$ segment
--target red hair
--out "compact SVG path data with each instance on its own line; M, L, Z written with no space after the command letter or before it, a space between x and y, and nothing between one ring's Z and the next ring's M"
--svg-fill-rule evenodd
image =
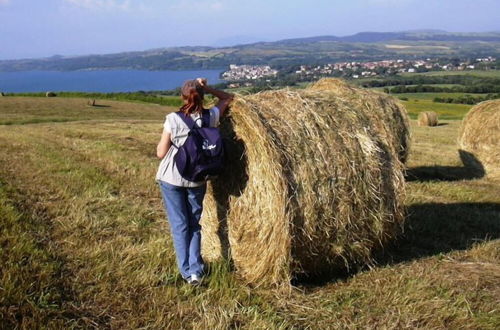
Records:
M185 103L179 110L188 115L195 113L202 114L203 109L203 105L204 95L203 90L197 85L195 81L187 81L182 88L182 98Z

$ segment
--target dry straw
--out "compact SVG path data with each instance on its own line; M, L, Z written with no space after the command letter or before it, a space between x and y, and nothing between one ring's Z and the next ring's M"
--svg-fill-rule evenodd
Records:
M491 179L500 179L500 99L495 100L483 102L473 107L464 118L460 129L458 141L460 156L465 166L469 167L479 176L487 175Z
M438 124L438 116L436 112L430 111L426 111L424 112L420 112L418 116L418 126L437 126Z
M313 84L309 89L329 92L337 95L351 106L359 111L364 111L372 120L373 124L378 126L378 130L389 142L391 146L398 154L401 161L405 163L409 155L410 139L410 122L405 107L396 99L388 96L384 93L355 87L342 80L333 78L324 78Z
M46 93L46 97L56 97L57 95L56 93L49 91L47 92Z
M397 234L402 225L404 192L403 166L394 150L392 138L378 120L360 107L375 108L392 102L370 97L356 106L350 93L326 93L320 90L293 91L286 89L236 98L229 116L220 125L226 139L229 157L227 172L209 185L202 222L203 228L203 256L210 261L226 255L229 247L234 264L241 277L249 283L260 285L288 283L293 276L326 276L345 268L370 262L372 252Z

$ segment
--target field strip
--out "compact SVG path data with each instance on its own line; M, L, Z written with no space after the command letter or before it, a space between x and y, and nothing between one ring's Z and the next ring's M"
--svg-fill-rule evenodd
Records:
M169 249L165 249L168 243L165 227L161 230L148 229L151 219L148 208L142 208L135 202L122 197L118 199L113 194L117 189L116 182L102 173L99 169L85 162L76 154L65 158L65 150L58 145L49 144L45 141L36 138L38 145L31 142L27 152L29 159L23 158L24 164L14 164L10 158L9 165L11 173L15 173L17 184L27 189L24 194L37 196L43 204L48 205L47 213L54 225L53 239L57 241L62 254L68 259L67 267L72 276L72 284L75 291L84 292L83 287L99 282L103 286L96 286L81 299L86 302L82 309L91 308L95 315L102 305L99 298L116 291L117 287L108 285L117 282L123 284L122 292L127 295L140 294L146 284L153 287L166 274L175 274L173 255ZM124 302L135 303L141 300L129 299L120 299ZM33 186L44 187L43 191L37 190L33 191ZM63 244L70 240L73 244ZM31 175L36 170L36 176ZM5 169L7 164L2 162Z
M90 321L101 325L110 323L120 327L122 320L128 319L127 324L144 325L144 300L158 315L153 319L160 324L168 324L170 318L186 318L187 314L193 315L193 321L203 316L199 308L191 310L191 302L182 299L183 291L165 284L175 284L179 281L164 219L163 212L151 221L151 209L140 202L141 198L121 196L115 177L110 176L84 156L61 145L59 138L47 138L44 132L26 132L15 132L16 145L11 145L10 155L21 149L24 157L17 157L16 161L5 158L0 160L2 171L2 176L14 178L13 183L22 188L25 195L36 195L42 203L49 205L50 216L55 225L53 237L60 249L61 254L68 257L67 270L71 275L72 288L80 294L78 298L78 309L98 316ZM224 293L234 297L217 306L228 305L219 312L234 309L238 301L247 300L246 288L231 290ZM230 278L224 275L223 292L232 286ZM248 313L258 313L260 307L256 307ZM200 291L201 299L209 294ZM190 289L183 294L192 294ZM45 187L41 191L35 187ZM113 323L114 318L120 320ZM138 189L130 191L137 193ZM157 209L162 207L157 203Z
M68 317L74 319L73 326L77 325L76 319L79 314L70 305L74 298L74 294L66 281L63 266L64 262L53 243L51 239L51 228L50 219L43 210L43 205L32 200L19 205L20 198L14 198L20 193L0 181L0 244L2 252L0 258L2 266L0 270L0 318L4 319L5 323L1 322L0 325L5 325L9 328L15 328L18 323L11 323L9 315L19 319L23 319L23 326L29 328L35 328L42 324L50 328L60 328L71 325L67 322Z
M336 326L344 328L394 327L441 328L447 327L486 328L492 324L498 300L498 270L500 241L490 241L473 246L463 245L462 241L488 233L496 237L499 197L485 194L485 202L461 206L455 203L477 198L477 191L493 192L491 184L485 181L430 182L411 182L409 189L417 197L409 201L416 212L413 233L400 252L404 256L398 264L389 263L342 279L318 286L305 286L291 292L255 289L240 285L224 265L209 277L207 287L199 290L183 286L179 280L158 190L153 180L158 163L153 151L162 128L157 121L145 122L120 120L10 127L0 130L0 145L5 146L0 154L0 178L19 192L9 197L25 207L26 215L36 211L31 205L41 205L44 209L42 227L48 230L54 258L61 260L65 284L72 294L62 306L60 314L66 325L101 328L322 328ZM458 237L451 247L433 249L440 238L444 242L460 231L466 238ZM418 249L423 249L427 256L408 259L409 255L420 256ZM449 223L440 223L442 217L450 217ZM453 252L455 247L462 247L465 251ZM429 198L433 193L436 197L434 205ZM476 228L471 235L465 231Z
M123 123L137 124L146 123L156 123L158 127L161 127L161 122L154 120L125 119L83 119L57 118L35 118L37 119L19 120L0 120L0 125L6 126L27 125L34 125L41 124L39 125L48 124L65 124L69 123L73 124L88 123L88 124Z

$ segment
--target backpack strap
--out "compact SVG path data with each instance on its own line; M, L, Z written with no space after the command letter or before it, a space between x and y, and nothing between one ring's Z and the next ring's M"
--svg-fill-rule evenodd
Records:
M176 113L183 121L188 127L190 130L194 128L196 124L195 122L190 115L186 115L181 111L176 112ZM201 119L202 123L201 127L210 127L210 111L206 109L203 109Z
M204 109L202 113L202 127L210 127L210 110L206 109Z
M194 128L195 124L195 122L191 117L190 115L187 115L181 111L176 112L176 113L183 121L188 127L190 130Z

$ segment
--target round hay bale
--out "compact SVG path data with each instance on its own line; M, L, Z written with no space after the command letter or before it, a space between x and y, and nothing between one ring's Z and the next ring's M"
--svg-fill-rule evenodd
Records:
M49 91L50 92L46 92L46 97L56 97L57 95L56 93Z
M2 97L6 95L2 92L0 92L0 97Z
M364 111L366 115L372 118L374 124L379 125L380 134L384 137L399 156L399 160L405 163L409 155L411 135L410 134L410 121L406 110L400 101L384 93L356 87L340 79L330 78L323 78L309 87L310 90L324 91L332 93L358 111Z
M341 93L350 92L355 92L357 88L354 86L349 84L345 81L341 79L331 78L323 78L307 87L312 90L329 91Z
M292 277L313 276L328 276L341 270L370 262L372 252L398 233L404 219L403 212L404 188L403 165L381 132L380 127L370 116L332 93L312 90L295 91L282 90L264 92L244 97L237 97L233 103L230 115L221 122L221 130L226 138L229 159L226 173L218 179L210 182L202 220L204 259L212 260L225 255L229 241L231 256L238 272L245 281L258 285L288 283Z
M461 158L465 166L471 169L479 176L486 176L492 179L500 179L500 99L480 103L472 108L463 119L458 138L459 152Z
M420 112L418 116L418 126L429 126L433 127L438 125L438 116L436 112L428 111L424 111L426 112Z
M92 99L88 100L87 104L90 106L95 106L96 104L96 103L95 99Z

